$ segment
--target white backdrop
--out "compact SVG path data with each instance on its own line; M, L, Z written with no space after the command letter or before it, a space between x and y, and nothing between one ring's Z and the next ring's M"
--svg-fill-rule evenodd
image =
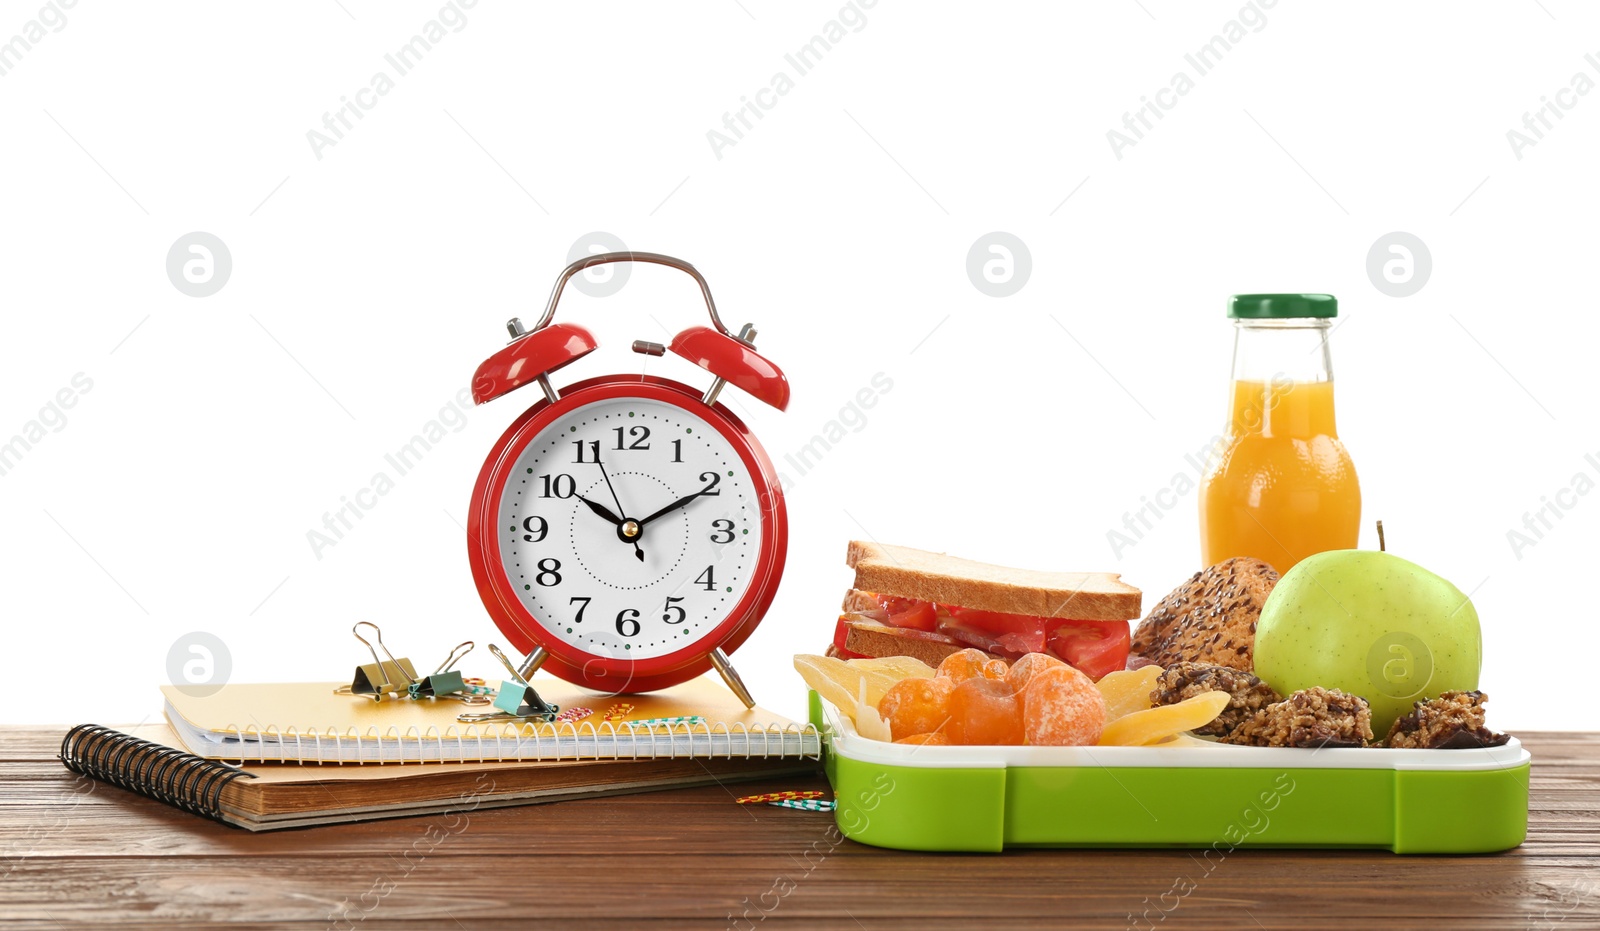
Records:
M362 657L348 626L376 620L396 649L431 667L459 639L500 640L473 591L461 524L482 457L534 396L528 390L461 414L449 407L514 313L533 318L573 246L594 230L698 264L731 324L757 322L762 350L789 372L795 403L783 414L726 391L792 482L790 564L772 612L735 659L764 705L799 715L802 689L789 657L825 646L846 584L845 542L862 535L1019 566L1119 571L1153 603L1199 566L1195 500L1186 495L1133 547L1114 553L1106 533L1173 481L1224 422L1231 337L1224 299L1236 291L1328 290L1343 304L1334 342L1340 428L1361 472L1365 524L1384 518L1390 547L1470 591L1483 619L1491 722L1507 728L1593 727L1584 659L1600 648L1591 584L1600 516L1600 433L1594 412L1596 143L1600 125L1600 11L1572 0L1489 3L1119 2L966 6L881 2L556 5L321 0L242 10L227 5L0 2L0 94L6 193L0 224L7 317L0 348L0 441L18 435L0 475L5 659L19 698L0 706L7 722L129 722L157 714L170 649L197 630L224 642L234 681L340 678ZM557 381L641 368L703 384L704 374L677 359L645 360L625 347L705 320L692 286L675 271L642 267L611 297L569 293L561 316L594 329L603 346ZM336 545L314 552L306 534L388 468L384 459L436 418L447 433ZM974 242L995 230L1022 240L1032 260L1003 298L979 292L966 270ZM185 294L168 274L168 250L197 230L225 243L232 267ZM836 419L846 435L804 475L784 460ZM1395 231L1416 236L1412 267L1368 276ZM869 411L847 409L878 372L891 384ZM498 672L480 649L468 672Z

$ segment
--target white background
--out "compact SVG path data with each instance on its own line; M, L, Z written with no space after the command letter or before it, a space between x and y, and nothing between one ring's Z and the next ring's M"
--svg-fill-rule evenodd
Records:
M597 229L698 264L731 324L757 322L762 350L789 372L795 403L783 414L726 391L792 481L789 567L772 612L735 660L764 704L799 715L802 691L789 657L825 647L846 585L845 542L863 535L1023 567L1118 570L1153 603L1199 566L1193 494L1119 559L1106 533L1167 484L1223 424L1232 336L1224 299L1238 291L1327 290L1342 299L1334 345L1340 428L1360 470L1366 521L1384 518L1390 547L1470 590L1483 619L1491 722L1507 728L1591 728L1599 494L1584 495L1538 543L1515 554L1506 534L1600 459L1594 403L1597 92L1584 96L1519 160L1506 135L1600 55L1600 13L1578 2L1277 4L1138 144L1115 157L1106 135L1241 10L1238 2L938 5L882 0L719 159L706 136L834 17L839 3L529 5L483 0L319 160L306 138L438 12L440 4L334 0L242 9L194 2L147 7L83 0L0 77L5 331L0 339L0 440L23 428L80 371L94 385L0 480L6 722L132 722L156 713L170 647L193 630L222 638L237 681L341 678L363 657L349 625L376 620L397 650L430 667L459 639L500 640L473 591L461 523L483 455L534 396L527 390L474 410L337 545L314 556L306 532L364 487L502 343L505 317L534 317L576 239ZM569 293L560 316L593 328L604 345L557 380L646 368L703 385L699 369L627 353L626 343L706 321L690 282L673 271L645 267L611 298ZM181 294L164 271L169 246L195 229L216 234L232 251L232 277L210 298ZM1368 248L1396 229L1418 235L1432 252L1432 275L1413 297L1386 297L1366 275ZM1027 242L1033 275L1013 297L986 297L966 277L968 247L995 229ZM894 386L809 474L783 464L881 371ZM0 41L39 13L31 1L0 3ZM481 647L467 671L497 675Z

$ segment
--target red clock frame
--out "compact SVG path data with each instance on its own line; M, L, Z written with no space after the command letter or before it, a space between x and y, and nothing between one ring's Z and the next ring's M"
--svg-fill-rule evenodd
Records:
M614 375L589 379L564 388L555 404L542 399L510 424L487 458L475 484L468 517L468 547L473 576L482 601L497 626L523 654L542 646L549 654L542 667L563 679L597 690L616 694L652 691L697 677L713 667L709 655L718 646L731 653L749 637L771 604L781 579L787 552L787 517L780 480L767 454L749 429L721 404L705 405L698 390L668 379L643 375ZM616 398L643 398L673 405L706 421L729 442L758 486L762 539L749 587L722 623L684 648L662 656L642 659L599 657L563 641L525 606L504 570L500 549L499 506L520 455L543 429L580 406Z

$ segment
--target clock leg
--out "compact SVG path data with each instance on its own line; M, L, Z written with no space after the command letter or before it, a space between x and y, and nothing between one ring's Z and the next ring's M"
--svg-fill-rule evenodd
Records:
M517 675L524 682L528 682L549 655L544 647L540 646L530 653L516 671Z
M732 665L726 653L720 647L713 650L710 655L713 664L730 689L749 708L755 708L755 702L738 673Z

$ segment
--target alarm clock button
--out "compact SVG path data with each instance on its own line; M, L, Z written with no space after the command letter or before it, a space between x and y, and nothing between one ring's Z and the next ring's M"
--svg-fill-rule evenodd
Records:
M568 323L554 323L520 337L484 361L476 370L472 383L473 400L477 404L483 404L574 362L597 348L595 337L584 327Z
M675 336L669 347L671 351L779 410L786 409L790 396L790 388L785 375L776 365L745 344L710 327L696 326L684 330Z

